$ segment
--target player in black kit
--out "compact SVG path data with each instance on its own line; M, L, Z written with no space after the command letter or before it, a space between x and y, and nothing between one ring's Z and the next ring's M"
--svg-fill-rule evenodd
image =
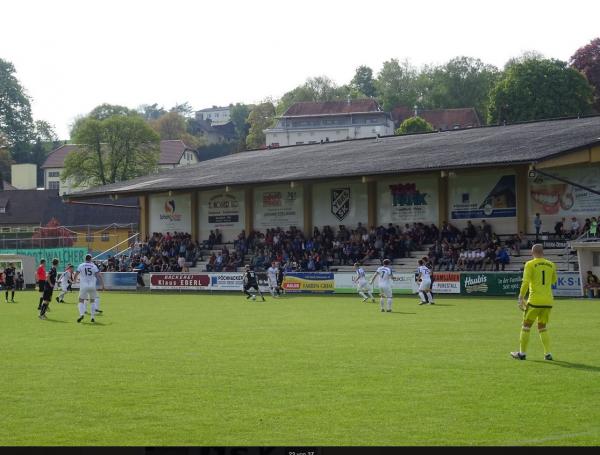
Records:
M248 299L252 297L255 298L255 296L249 292L249 289L254 288L262 298L262 301L266 301L262 293L259 288L256 273L251 269L249 265L246 265L245 267L243 291L247 296L246 298Z
M284 274L284 270L283 266L280 262L278 265L276 277L277 283L277 291L278 295L280 295L285 292L284 291L283 286Z
M48 275L45 282L42 304L39 317L41 319L46 319L45 313L47 312L49 304L52 298L53 290L57 280L57 267L60 261L56 258L52 260L52 266L50 272L46 275Z
M9 301L8 297L9 295L9 288L11 291L11 302L14 303L15 285L16 270L13 263L9 263L8 267L4 268L5 288L5 293L6 303L10 302Z

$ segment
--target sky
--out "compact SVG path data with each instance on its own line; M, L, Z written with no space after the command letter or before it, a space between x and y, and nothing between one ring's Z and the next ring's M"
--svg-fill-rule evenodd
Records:
M476 57L501 68L509 58L534 49L549 57L567 60L579 48L600 35L600 1L505 0L501 2L462 0L445 1L365 0L303 0L299 1L247 0L143 0L51 0L10 0L0 5L0 57L15 64L17 77L31 98L34 119L47 121L54 125L60 139L68 139L69 126L77 116L84 115L101 103L119 104L134 108L140 105L157 103L168 109L177 103L189 102L194 109L234 103L256 103L268 97L277 98L311 77L326 75L340 85L349 82L358 66L368 64L377 74L383 62L392 58L407 59L415 65L439 64L459 55Z

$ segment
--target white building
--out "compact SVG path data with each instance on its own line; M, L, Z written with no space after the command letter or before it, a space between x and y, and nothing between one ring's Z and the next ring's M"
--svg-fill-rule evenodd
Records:
M78 146L73 144L69 144L59 147L50 153L42 167L44 171L44 189L58 189L60 195L77 190L81 190L87 188L84 186L75 186L70 178L65 181L61 181L61 174L64 169L65 158L72 152L77 152ZM181 140L164 140L160 142L160 152L158 165L159 169L167 169L194 164L199 162L196 152L190 148Z
M307 144L364 138L390 135L394 135L394 125L389 114L383 111L376 101L371 99L360 99L358 100L318 102L299 102L292 105L278 120L275 126L264 131L266 138L266 145L272 147Z
M208 108L196 111L196 118L206 121L210 120L212 125L221 125L230 122L230 107L221 107L213 106L212 108Z

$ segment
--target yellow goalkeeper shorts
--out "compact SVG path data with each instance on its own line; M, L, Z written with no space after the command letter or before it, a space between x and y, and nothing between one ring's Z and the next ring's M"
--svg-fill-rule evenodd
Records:
M523 317L523 321L528 321L535 322L537 318L538 323L544 324L544 325L548 324L550 313L552 308L537 308L527 305L527 308L525 312Z

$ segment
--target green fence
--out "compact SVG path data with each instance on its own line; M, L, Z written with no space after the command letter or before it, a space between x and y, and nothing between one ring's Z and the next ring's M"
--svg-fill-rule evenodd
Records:
M61 264L66 265L67 263L71 263L77 265L85 261L85 256L88 252L86 248L76 248L72 247L70 248L49 248L27 249L0 249L0 254L15 254L35 257L36 263L38 263L43 257L49 263L54 258L58 258Z

